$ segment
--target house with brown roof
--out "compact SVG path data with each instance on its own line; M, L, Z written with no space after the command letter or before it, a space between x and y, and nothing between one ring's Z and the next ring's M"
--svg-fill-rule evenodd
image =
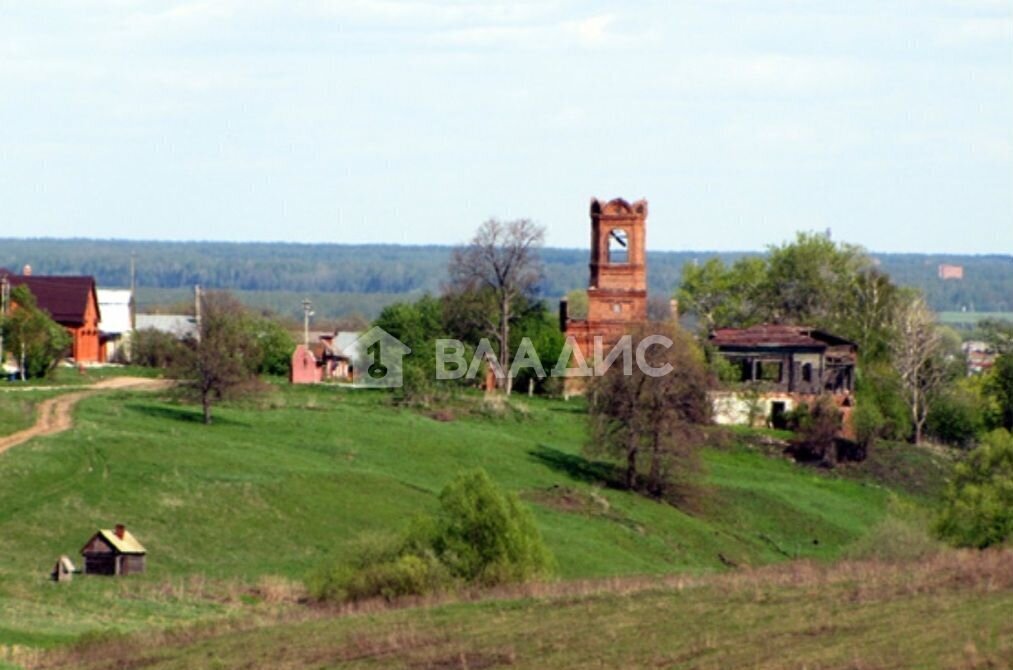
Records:
M39 308L48 313L53 320L68 330L72 338L71 357L77 363L102 362L104 358L100 340L99 322L101 317L95 281L92 276L41 276L32 274L30 267L26 266L22 274L17 275L0 268L0 277L5 278L11 290L20 286L26 287L36 299Z
M84 573L115 576L142 573L146 570L146 548L121 524L117 524L114 529L99 529L80 551L84 559Z
M743 329L731 328L716 329L710 336L709 342L731 366L736 378L728 381L724 389L713 394L715 422L729 424L745 424L758 421L782 428L785 415L800 404L809 403L822 394L830 394L844 415L844 434L850 435L850 415L854 405L854 386L858 347L854 342L822 330L806 326L762 324Z

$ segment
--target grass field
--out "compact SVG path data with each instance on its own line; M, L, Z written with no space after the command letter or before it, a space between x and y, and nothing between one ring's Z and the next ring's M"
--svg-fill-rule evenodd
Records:
M945 461L902 445L885 446L866 464L830 473L796 465L748 445L747 434L727 448L705 450L704 496L691 512L600 485L603 465L583 458L583 406L577 401L523 399L504 409L477 402L448 422L390 405L382 393L284 386L252 402L220 408L215 426L202 426L197 409L144 393L109 392L87 398L78 406L76 429L15 447L0 459L0 642L11 659L98 633L151 630L203 621L251 621L280 609L288 616L301 616L306 608L287 595L269 608L273 593L297 594L302 577L320 563L347 556L356 537L365 532L400 528L417 513L435 509L437 492L462 468L481 466L502 486L518 492L531 505L563 579L672 574L697 575L800 558L824 561L882 551L890 539L924 524L926 510L945 473ZM80 577L62 586L47 581L48 571L61 553L74 557L94 529L124 522L149 549L149 573L120 580ZM918 476L913 478L887 463L907 463Z
M149 634L99 639L42 658L34 667L107 669L140 667L166 670L194 668L504 668L856 668L1006 668L1013 654L1013 553L944 552L918 563L848 562L825 566L797 562L772 568L701 577L530 587L483 601L346 614L308 611L294 619L280 616L254 625L230 623Z

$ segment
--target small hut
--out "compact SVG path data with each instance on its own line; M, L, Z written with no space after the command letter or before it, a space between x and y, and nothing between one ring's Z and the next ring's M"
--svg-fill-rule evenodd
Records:
M146 550L123 525L117 524L114 530L100 529L81 550L84 560L84 574L123 575L144 573L146 565Z
M76 572L76 568L68 556L62 555L56 563L50 575L53 581L60 582L68 582L72 580L74 572Z

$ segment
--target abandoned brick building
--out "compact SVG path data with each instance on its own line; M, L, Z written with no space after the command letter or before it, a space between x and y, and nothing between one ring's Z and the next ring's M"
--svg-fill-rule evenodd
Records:
M575 346L587 361L592 361L595 349L595 338L600 337L603 349L606 354L622 336L629 333L647 320L647 291L645 245L645 232L647 212L647 200L640 200L631 204L619 197L605 203L593 198L590 207L591 229L590 277L588 289L588 311L585 319L571 319L568 312L568 302L564 299L560 304L560 325L566 336L573 338Z
M857 344L819 329L802 326L763 324L742 329L726 328L715 330L708 340L739 373L737 381L741 383L714 394L714 415L717 423L742 424L757 420L768 421L775 427L783 427L785 414L803 402L810 402L816 396L829 393L844 415L844 435L850 434L850 416L853 405ZM751 388L755 393L746 393Z

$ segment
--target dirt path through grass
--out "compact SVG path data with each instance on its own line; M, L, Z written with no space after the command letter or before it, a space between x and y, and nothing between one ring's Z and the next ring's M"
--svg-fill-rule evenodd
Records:
M4 437L0 437L0 454L35 437L62 432L73 426L72 413L74 407L81 399L102 391L127 389L143 391L159 390L170 387L173 382L169 380L156 380L134 377L117 377L97 382L87 390L68 393L44 400L38 406L36 422L31 427Z

